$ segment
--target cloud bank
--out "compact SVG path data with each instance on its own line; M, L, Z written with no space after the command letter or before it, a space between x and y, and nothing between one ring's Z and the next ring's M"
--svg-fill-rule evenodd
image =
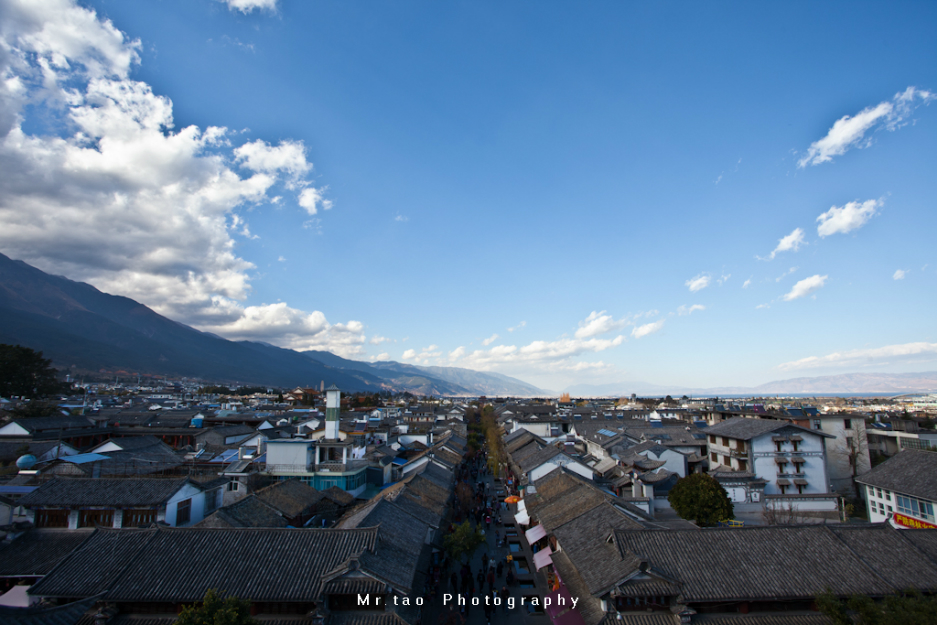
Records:
M925 356L930 357L933 365L937 347L937 343L918 342L886 346L880 348L851 350L844 352L837 352L820 357L813 356L778 365L778 369L785 371L825 367L856 366L874 364L887 364L887 361L907 360Z
M107 292L128 296L173 319L233 339L263 340L283 347L328 349L346 356L359 355L364 338L360 322L329 324L322 312L304 312L280 303L245 307L253 265L235 254L237 238L253 239L246 216L247 210L280 202L284 193L293 195L308 215L331 205L307 178L312 170L303 142L287 140L274 144L258 139L231 147L237 135L220 126L175 128L171 99L155 93L148 84L129 78L139 60L140 41L131 41L111 23L71 1L23 2L11 1L0 4L0 174L0 251L45 270L89 283ZM251 219L263 219L263 211L254 210Z

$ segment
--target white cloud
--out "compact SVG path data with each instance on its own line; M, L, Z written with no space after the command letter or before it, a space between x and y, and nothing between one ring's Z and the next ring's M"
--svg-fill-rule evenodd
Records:
M492 335L492 336L488 338L483 340L482 343L485 347L489 345L499 338L499 336L497 333Z
M498 368L523 368L527 371L533 370L550 371L576 371L590 369L606 368L607 365L600 363L580 363L573 359L583 354L604 351L623 344L626 340L625 336L619 335L608 339L582 336L571 338L565 336L552 341L537 340L523 346L509 345L498 345L488 348L460 354L458 365L479 370L492 370ZM595 313L578 324L581 329L586 327L603 313ZM524 325L523 321L515 329Z
M806 296L823 287L828 276L815 275L797 282L793 287L790 292L783 296L784 301L791 301Z
M227 4L230 10L237 10L245 14L249 13L256 9L261 10L265 10L276 11L278 0L218 0Z
M755 308L758 309L766 309L770 308L770 304L766 303L755 306L757 307Z
M277 262L286 262L287 259L282 255L280 255L277 260L279 261Z
M259 140L231 148L233 133L221 127L175 129L171 99L154 93L148 84L128 78L138 59L139 42L129 40L108 21L68 0L41 2L7 2L0 4L0 194L0 251L46 271L91 283L103 291L130 297L173 319L234 339L264 340L285 347L327 349L347 356L359 354L364 338L360 322L330 324L323 313L301 311L280 303L245 307L253 265L236 255L235 234L254 239L239 211L270 201L269 191L280 188L304 188L310 184L304 177L311 169L302 142L285 140L275 147ZM29 134L38 118L49 134Z
M923 342L912 343L884 346L880 348L851 350L843 352L837 352L820 357L813 356L778 365L778 369L785 370L808 369L823 367L850 366L878 363L888 360L907 360L927 355L933 364L938 344Z
M906 276L907 272L906 270L897 269L893 275L893 280L902 280Z
M402 356L402 360L413 360L415 364L422 365L426 365L431 359L435 359L442 356L442 352L437 345L430 345L430 346L423 348L418 352L414 349L407 349ZM458 347L454 352L460 351Z
M524 328L526 325L526 321L521 321L520 323L513 327L506 328L508 332L513 332L520 329Z
M409 221L409 217L399 214L398 213L394 219L394 220L398 222L405 222Z
M775 249L771 252L769 256L765 258L757 257L761 260L773 260L777 254L781 252L792 251L796 251L805 243L804 232L801 228L797 228L788 235L780 239Z
M587 338L603 334L623 328L627 323L626 319L616 320L604 311L598 312L594 311L584 320L579 323L579 327L575 333L575 337L579 339Z
M303 351L312 349L330 351L346 357L362 355L365 340L363 324L357 321L330 324L323 313L318 311L310 313L292 308L282 303L233 308L234 314L228 319L220 319L213 323L202 324L202 329L235 340L265 341L280 346Z
M798 162L799 168L831 161L833 157L841 155L852 147L863 148L867 147L872 143L872 138L865 138L867 131L873 128L892 131L904 125L905 121L920 102L929 102L936 97L934 93L909 87L905 91L896 94L891 101L885 101L873 107L868 107L852 117L848 115L836 121L825 137L811 144L807 152Z
M817 229L818 233L821 238L837 233L846 233L859 228L869 221L876 212L877 207L882 205L882 200L869 200L862 203L858 202L850 202L842 207L832 206L830 210L818 216L816 221L820 222Z
M632 337L638 339L658 331L663 327L665 322L663 319L658 321L638 326L632 329L631 334Z
M448 356L450 361L455 361L464 356L466 352L465 346L459 346L454 350L450 352Z
M705 306L697 304L688 307L684 305L679 306L677 310L678 315L682 316L689 315L696 311L701 310L705 310Z
M378 345L392 341L392 339L380 336L381 335L374 335L368 342L372 345Z
M745 289L749 287L751 283L751 277L745 281L742 286L743 289Z
M316 215L318 211L316 206L320 206L327 211L332 208L333 204L331 200L324 199L323 195L325 188L318 189L309 187L302 190L298 197L298 204L307 211L308 215Z
M685 284L691 292L697 292L709 286L712 277L708 274L701 274L686 281Z
M386 352L374 356L370 356L370 360L373 362L378 361L386 361L390 360L390 355Z

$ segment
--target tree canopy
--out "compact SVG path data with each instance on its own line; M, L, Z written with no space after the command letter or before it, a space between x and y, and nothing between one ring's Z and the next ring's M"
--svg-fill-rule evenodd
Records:
M456 527L454 532L447 535L444 539L444 547L451 560L458 562L465 556L467 561L471 559L476 550L485 542L485 536L479 528L473 527L469 521L466 521Z
M222 598L214 589L208 589L201 605L188 606L184 608L175 622L175 625L259 625L259 621L250 616L250 602L233 597Z
M0 344L0 396L8 397L17 396L31 399L48 396L62 391L62 385L56 378L56 370L52 368L51 361L42 357L42 352L37 352L29 348L18 345Z
M694 473L678 480L672 488L668 495L668 500L672 508L681 518L695 522L698 526L713 526L721 521L733 518L733 506L725 489L711 476L701 473Z

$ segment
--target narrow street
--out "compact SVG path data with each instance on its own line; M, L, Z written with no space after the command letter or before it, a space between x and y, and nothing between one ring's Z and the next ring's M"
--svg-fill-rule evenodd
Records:
M423 613L422 625L492 625L512 622L527 625L549 625L549 620L540 607L531 606L532 597L542 598L546 593L546 579L533 571L533 556L524 538L523 528L516 527L514 517L515 506L503 503L507 495L501 482L486 471L484 476L480 471L475 479L469 477L469 485L476 489L480 483L486 488L484 498L490 502L494 496L499 509L493 514L491 526L487 527L483 519L482 525L486 540L476 551L469 562L475 593L463 602L459 593L462 582L460 574L462 563L453 565L444 573L437 596L431 602L428 597ZM485 571L488 564L494 571L494 590L499 596L500 606L491 606L491 615L487 617L485 607L486 597L493 605L495 601ZM484 461L470 461L467 465L477 470L484 465ZM509 585L509 567L514 571L513 580ZM508 601L500 600L506 588ZM481 589L478 579L481 571L483 582ZM501 576L497 574L499 562L502 566ZM509 553L513 559L512 563L507 560ZM457 588L453 586L452 580L456 580Z

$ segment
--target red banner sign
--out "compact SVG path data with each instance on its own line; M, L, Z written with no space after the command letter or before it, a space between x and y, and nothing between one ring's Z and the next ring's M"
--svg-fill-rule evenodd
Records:
M892 518L892 523L905 527L917 529L938 529L935 524L930 523L899 513L895 513Z

